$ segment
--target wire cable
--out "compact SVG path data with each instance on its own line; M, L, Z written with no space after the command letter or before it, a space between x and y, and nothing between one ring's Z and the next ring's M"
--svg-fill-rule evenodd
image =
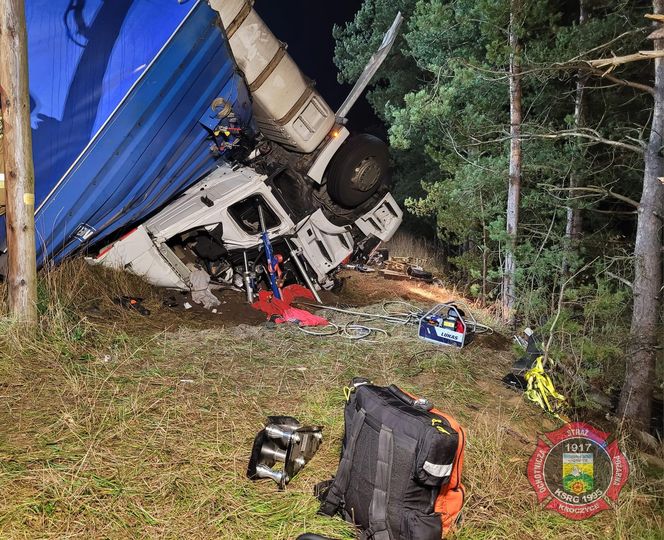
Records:
M307 327L298 325L297 328L302 332L308 335L319 337L328 337L333 336L338 334L340 330L339 326L333 323L328 321L328 325L321 327ZM312 328L328 328L333 331L326 331L320 332L312 330Z
M347 323L342 327L330 322L330 325L334 327L332 332L318 332L299 327L301 331L309 335L324 337L337 335L352 340L362 340L373 341L368 339L371 335L382 334L389 336L388 332L380 328L370 327L359 323L359 321L368 322L380 320L397 325L419 324L420 320L428 312L408 302L401 300L389 300L382 303L381 308L385 314L365 312L338 307L302 302L301 304L307 307L330 311L355 317L355 321ZM483 334L489 335L494 333L492 328L476 321L467 304L460 302L451 302L450 305L460 304L467 310L468 316L465 321L468 332L478 335Z
M407 317L399 316L384 315L372 313L357 311L330 306L307 303L300 303L305 306L322 310L327 310L357 317L361 317L373 319L380 319L403 324L407 324L409 322Z
M302 332L308 335L316 337L331 337L335 336L361 342L370 343L378 343L383 341L375 338L369 339L373 336L382 335L389 338L388 332L383 329L374 327L370 327L356 323L350 322L341 327L334 323L330 322L326 327L310 327L298 326L297 328ZM321 331L313 330L312 328L324 328L327 330Z

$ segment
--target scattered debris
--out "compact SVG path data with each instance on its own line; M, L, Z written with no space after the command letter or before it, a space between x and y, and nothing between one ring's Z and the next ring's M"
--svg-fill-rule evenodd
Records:
M342 266L344 269L353 270L363 273L372 273L377 271L373 268L364 264L347 264Z
M361 272L376 272L385 279L405 281L414 280L437 285L442 287L442 281L435 277L433 273L424 269L426 263L426 259L407 257L389 257L389 251L386 249L377 249L371 255L365 264L346 264L343 268L354 270Z
M386 279L396 280L403 281L411 279L406 273L399 272L388 270L379 270L378 273Z
M431 272L425 271L422 267L418 266L409 266L407 269L407 274L412 277L422 280L429 283L433 281L433 275Z
M425 262L420 259L416 259L409 257L392 257L387 260L384 264L385 269L391 271L395 272L406 273L409 266L414 264L420 267Z
M176 298L172 295L164 298L163 297L162 304L164 307L173 308L177 307L179 304Z
M128 309L137 311L140 315L145 316L149 316L151 311L143 306L143 298L136 297L130 296L121 296L113 299L114 303Z

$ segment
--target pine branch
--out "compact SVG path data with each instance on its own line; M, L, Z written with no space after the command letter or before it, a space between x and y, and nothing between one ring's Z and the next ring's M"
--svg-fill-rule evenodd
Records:
M646 92L654 96L654 88L648 85L619 78L609 73L609 71L604 72L591 66L580 65L580 68L585 70L592 74L596 75L607 80L619 85L629 87Z
M546 134L529 134L528 137L531 138L557 139L571 137L579 137L611 146L619 147L625 149L641 154L645 153L642 147L620 141L616 141L602 137L597 131L587 128L580 130L564 130L557 132Z
M559 293L556 314L551 325L548 339L544 349L544 355L543 364L546 365L549 357L549 352L553 339L555 328L561 314L563 303L565 290L568 284L584 271L592 266L600 257L594 257L596 258L586 264L575 273L562 283Z
M608 197L612 197L638 209L640 203L626 196L616 193L611 190L597 186L571 187L565 188L544 184L542 185L550 191L554 190L561 191L577 192L596 193Z
M630 281L623 277L613 273L608 270L603 271L610 277L616 279L630 288L633 288L633 284Z
M574 57L566 61L561 63L561 65L568 64L575 61L580 60L581 58L599 50L607 48L615 42L618 41L627 36L633 34L646 31L648 27L641 27L624 32L621 34L602 44L585 51Z

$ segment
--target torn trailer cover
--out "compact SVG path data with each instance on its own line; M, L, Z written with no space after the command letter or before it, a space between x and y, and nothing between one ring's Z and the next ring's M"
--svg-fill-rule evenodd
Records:
M209 105L220 96L230 105L240 128L252 130L252 109L249 94L218 25L218 14L204 2L130 0L67 2L44 0L26 0L33 156L35 168L35 209L38 264L56 263L82 248L97 244L151 214L217 166L220 152L211 152L210 132L220 121ZM0 248L5 251L5 223L0 224Z
M148 0L80 3L59 8L41 0L27 0L36 191L36 224L39 263L56 262L83 249L92 261L132 271L161 286L191 290L189 276L194 265L205 268L215 281L242 286L237 280L240 261L249 260L252 272L260 272L261 239L256 217L259 205L267 212L269 234L287 260L285 281L295 265L322 286L331 286L330 273L353 252L366 250L393 235L403 215L386 188L389 171L385 143L366 135L351 137L310 83L301 88L304 77L288 55L278 51L256 80L248 85L252 42L277 41L246 1L211 2L164 2L157 6ZM271 123L282 126L281 137L267 126L269 106L282 107L297 96L287 115ZM263 88L284 63L287 88ZM251 32L250 20L262 27ZM312 153L310 141L320 141ZM255 62L266 59L254 53Z

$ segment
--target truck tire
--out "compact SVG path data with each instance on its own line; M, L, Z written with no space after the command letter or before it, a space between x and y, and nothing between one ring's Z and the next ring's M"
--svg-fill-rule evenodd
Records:
M378 138L368 134L360 134L349 139L343 144L330 163L327 175L327 191L333 201L345 208L352 209L367 201L379 188L389 180L389 153L387 145Z

